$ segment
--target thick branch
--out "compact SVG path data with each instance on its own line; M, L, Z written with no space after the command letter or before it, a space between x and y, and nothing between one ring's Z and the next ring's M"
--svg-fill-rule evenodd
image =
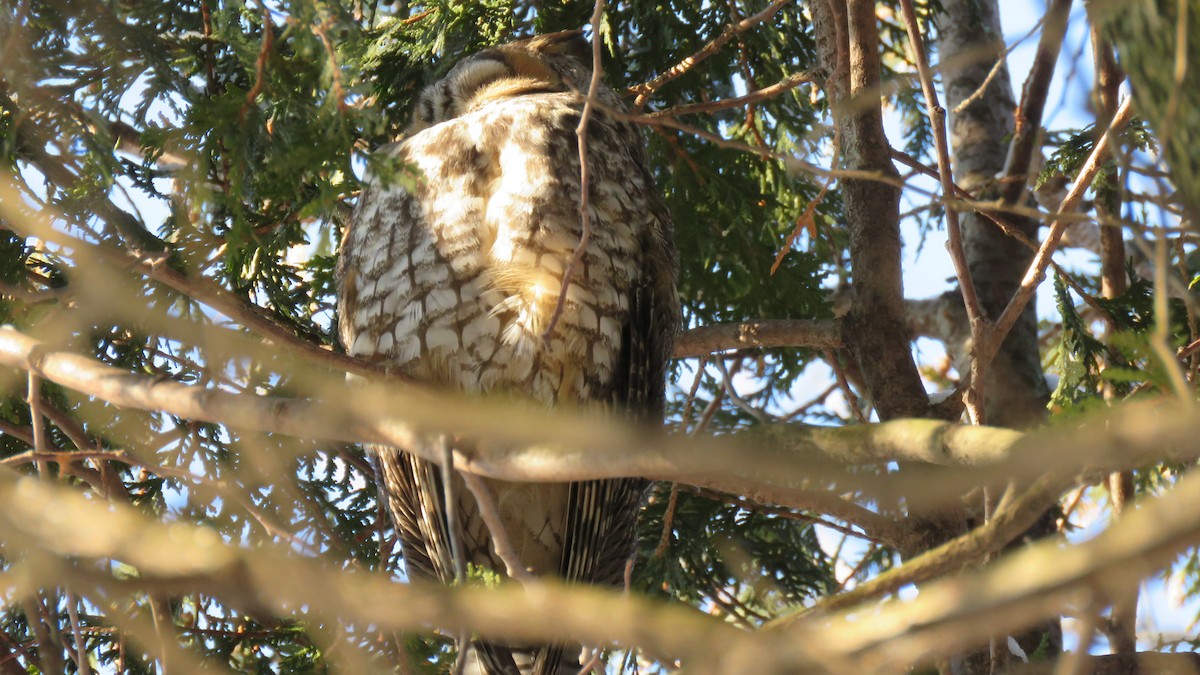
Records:
M881 419L922 416L929 404L910 352L909 338L904 321L898 210L900 189L883 182L848 179L842 182L852 269L852 305L843 325L848 341ZM825 89L831 100L841 139L841 155L849 170L876 172L885 179L897 177L883 125L879 101L880 83L880 46L874 2L854 0L847 4L815 0L809 3L817 33L818 52L827 78Z
M971 647L995 634L1011 634L1059 613L1081 594L1101 600L1113 597L1167 566L1179 553L1200 542L1200 475L1187 475L1165 496L1146 500L1105 532L1082 544L1066 547L1054 539L1023 548L981 571L924 586L917 602L889 604L873 615L856 611L843 613L834 618L820 617L788 635L795 643L822 640L838 653L853 653L863 658L858 667L868 673L887 664L911 663L935 654L947 654Z
M840 429L786 426L747 433L745 438L670 438L610 420L562 412L550 416L520 405L495 401L484 402L402 386L330 384L322 393L324 400L286 399L220 391L124 371L53 347L10 329L0 329L0 363L35 373L62 386L123 407L170 413L185 419L226 424L233 429L277 433L306 438L391 445L419 453L427 447L416 441L420 430L436 429L479 440L469 454L456 455L458 468L505 480L560 481L636 476L675 480L802 509L821 510L806 482L869 484L870 476L855 477L820 456L846 454L845 462L880 462L898 458L968 464L997 462L1020 437L1012 432L986 429L959 429L928 420ZM895 533L872 531L890 521L848 503L830 511L882 539L893 540Z
M5 581L18 586L17 596L41 586L102 587L106 596L144 592L210 593L244 612L288 615L303 604L313 614L375 625L382 630L426 630L431 624L455 632L465 630L523 640L581 639L590 644L635 643L670 658L688 655L715 657L718 649L753 637L696 610L582 587L568 588L544 582L528 594L518 585L493 589L475 587L452 589L438 585L400 584L377 574L357 574L266 546L251 551L230 545L209 527L154 522L130 508L98 504L76 492L29 479L20 480L12 471L0 470L0 534L11 551L40 552L37 565L19 563ZM96 565L69 565L66 560L77 558L88 560L118 559L139 569L138 578L120 582Z
M1200 476L1186 476L1169 495L1146 501L1138 511L1089 542L1068 548L1048 541L1012 554L989 569L927 585L915 601L889 604L876 612L853 611L804 619L788 630L747 633L693 610L595 589L541 583L530 589L514 584L492 589L400 584L379 576L358 574L266 546L250 551L230 545L208 527L155 523L130 508L99 504L76 492L0 470L0 533L10 548L36 554L37 565L19 562L8 578L19 598L41 585L58 585L74 591L101 588L107 598L141 592L204 591L243 611L287 614L303 604L311 616L335 616L389 630L422 630L431 624L456 633L467 629L492 637L522 640L582 639L591 644L640 644L652 654L712 666L714 672L865 672L887 665L909 665L931 655L949 653L996 631L1008 632L1061 609L1080 592L1105 594L1148 576L1200 539ZM116 580L95 565L66 565L65 559L119 559L140 569L137 579ZM837 669L849 659L858 665L855 670Z
M1124 406L1087 425L1029 435L1005 429L963 426L932 420L901 420L889 423L836 428L786 424L770 425L725 437L669 437L609 419L562 411L550 414L516 404L435 393L400 384L328 387L320 401L238 394L127 372L49 346L6 327L0 330L0 363L23 370L33 370L42 378L123 407L165 412L187 419L226 424L232 428L348 442L387 444L421 453L423 445L413 441L419 431L438 430L476 440L473 450L455 455L456 468L508 481L566 481L635 476L683 482L738 494L780 493L830 481L882 490L902 484L901 476L852 475L838 468L843 465L900 461L958 467L943 474L944 480L921 488L930 495L956 496L967 485L1002 484L1008 477L1029 482L1048 472L1066 476L1131 467L1166 457L1185 459L1200 453L1200 416L1161 406ZM811 500L795 508L812 508Z

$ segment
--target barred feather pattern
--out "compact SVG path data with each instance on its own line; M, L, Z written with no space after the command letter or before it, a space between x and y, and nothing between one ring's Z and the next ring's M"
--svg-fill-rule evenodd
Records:
M338 271L340 338L350 354L387 364L419 381L472 393L517 397L544 406L598 406L650 423L661 422L665 371L679 316L672 225L646 167L640 130L603 112L623 105L614 92L604 88L588 128L591 237L564 296L562 313L547 341L542 339L560 298L564 272L581 240L580 173L576 134L591 73L578 56L591 50L577 31L543 36L482 52L460 62L422 94L408 138L381 150L411 168L409 187L369 179L343 239ZM507 535L525 567L535 574L594 584L619 584L633 548L636 514L647 485L638 478L560 484L490 482ZM459 522L447 523L440 467L400 448L373 448L411 579L454 580L449 527L458 530L467 562L504 573L474 499L458 477L453 477ZM579 667L563 646L475 644L483 672L550 675Z

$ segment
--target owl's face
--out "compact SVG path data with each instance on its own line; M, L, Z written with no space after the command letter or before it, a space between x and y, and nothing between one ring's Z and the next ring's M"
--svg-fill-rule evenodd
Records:
M485 50L461 60L440 80L425 88L420 95L409 133L416 133L428 127L457 117L494 101L530 94L572 91L586 91L591 72L585 63L590 63L591 47L580 31L574 30L538 36Z

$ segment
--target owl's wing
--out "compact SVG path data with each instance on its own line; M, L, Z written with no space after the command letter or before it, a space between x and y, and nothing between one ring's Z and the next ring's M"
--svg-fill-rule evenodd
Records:
M679 308L675 285L677 263L673 240L673 228L668 211L657 195L648 191L631 193L630 198L638 201L649 223L643 228L641 245L643 274L629 291L627 321L623 327L619 356L610 398L614 408L629 421L654 427L661 426L665 397L666 372L678 327ZM635 542L636 514L649 483L641 478L586 481L572 484L566 542L560 574L567 580L606 585L620 584ZM633 157L635 167L643 173L643 186L654 185L638 152Z
M613 406L633 422L661 426L665 399L666 372L677 331L679 310L675 287L675 263L671 222L665 207L655 195L647 195L647 205L655 222L644 250L647 254L645 282L633 288L630 294L628 320L623 329L621 350L612 395ZM627 564L635 552L637 513L651 483L640 477L577 482L571 485L567 528L561 573L566 580L603 585L622 585ZM543 648L537 656L533 673L537 675L555 675L562 666L564 646L552 645Z

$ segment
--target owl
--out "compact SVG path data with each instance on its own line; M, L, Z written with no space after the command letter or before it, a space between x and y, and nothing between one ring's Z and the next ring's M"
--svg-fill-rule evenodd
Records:
M590 80L590 46L579 30L534 37L479 52L462 60L421 93L406 139L377 151L406 166L413 177L400 185L369 178L342 241L338 272L339 336L350 355L384 364L421 383L475 395L517 398L541 407L600 408L632 420L661 425L666 369L679 317L673 226L647 167L641 130L605 111L625 110L616 93L601 86L586 132L590 228L581 256L571 264L582 239L580 158L577 133ZM526 571L575 583L618 585L635 547L635 517L647 485L641 478L564 483L487 481L506 535ZM374 447L381 485L401 543L409 578L453 582L461 572L453 548L460 542L460 561L505 574L476 500L456 473L447 478L440 465L396 448ZM459 646L479 673L575 673L580 665L564 645L504 645L478 642ZM461 442L443 436L430 443Z

